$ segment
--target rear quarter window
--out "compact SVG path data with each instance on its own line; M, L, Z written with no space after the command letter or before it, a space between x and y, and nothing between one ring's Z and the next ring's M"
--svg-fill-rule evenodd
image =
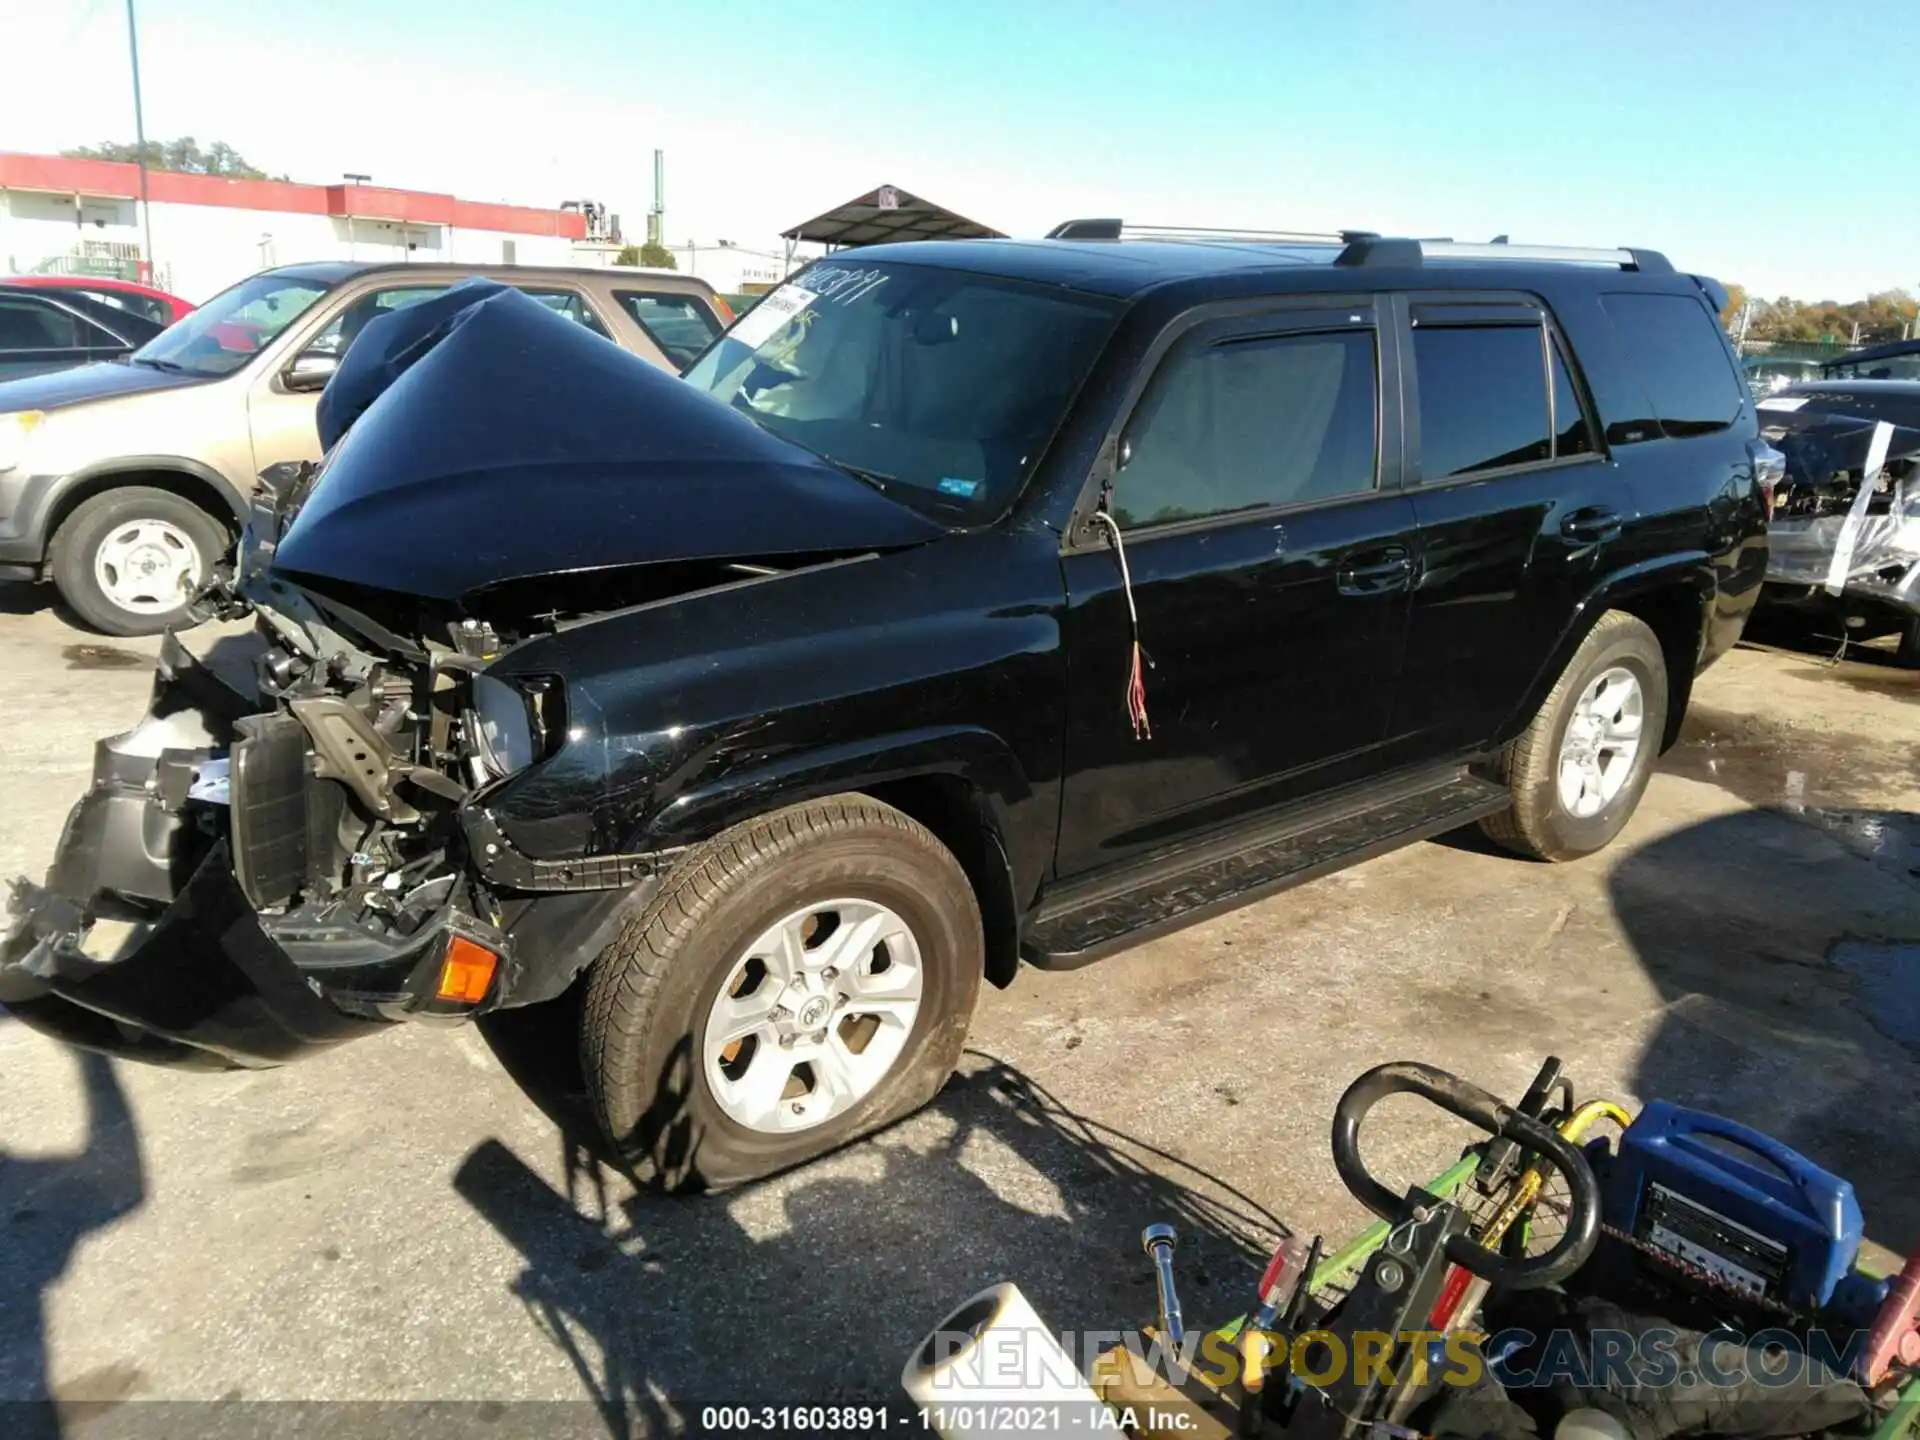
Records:
M1620 340L1628 363L1647 390L1663 432L1672 438L1707 434L1729 427L1738 417L1749 391L1733 364L1715 319L1701 302L1688 296L1651 293L1611 293L1601 296L1601 304Z

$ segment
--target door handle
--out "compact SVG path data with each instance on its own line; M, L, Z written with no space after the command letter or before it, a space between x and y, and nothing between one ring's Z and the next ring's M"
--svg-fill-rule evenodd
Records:
M1336 587L1342 595L1371 595L1410 588L1415 565L1410 554L1400 546L1381 549L1351 554L1342 558L1336 570Z
M1559 530L1564 538L1583 544L1603 543L1618 538L1622 531L1623 523L1619 514L1612 509L1600 506L1590 506L1575 510L1563 518Z

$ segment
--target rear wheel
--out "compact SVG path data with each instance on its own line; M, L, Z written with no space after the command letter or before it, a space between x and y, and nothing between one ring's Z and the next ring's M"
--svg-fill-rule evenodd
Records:
M224 527L205 511L177 494L151 487L131 486L105 491L86 500L61 524L49 547L49 573L66 604L86 624L111 636L157 634L184 618L188 602L206 580L227 543Z
M1604 847L1623 829L1643 794L1665 730L1669 686L1663 652L1653 631L1637 617L1617 611L1604 614L1575 654L1525 732L1508 748L1503 776L1513 795L1512 807L1481 822L1483 831L1503 847L1534 858L1555 861L1575 859Z
M582 1023L583 1071L603 1129L619 1157L640 1177L673 1189L725 1187L798 1164L905 1115L933 1097L957 1063L982 976L984 949L978 908L962 868L937 838L907 815L866 797L849 794L783 810L728 830L686 857L590 972Z

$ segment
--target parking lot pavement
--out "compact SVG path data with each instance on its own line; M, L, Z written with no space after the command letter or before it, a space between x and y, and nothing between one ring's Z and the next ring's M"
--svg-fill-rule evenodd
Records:
M907 1348L954 1303L997 1278L1015 1278L1056 1327L1109 1330L1150 1316L1153 1288L1136 1239L1142 1224L1171 1217L1184 1234L1178 1261L1190 1321L1239 1313L1257 1252L1279 1224L1343 1235L1362 1218L1333 1175L1326 1136L1333 1102L1352 1075L1384 1058L1424 1058L1514 1097L1545 1053L1564 1056L1582 1095L1670 1096L1760 1124L1856 1182L1875 1239L1903 1253L1920 1237L1920 1032L1917 677L1869 660L1827 669L1810 654L1741 649L1701 679L1688 729L1622 840L1602 856L1558 868L1519 862L1460 837L1417 846L1070 974L1031 973L982 1001L967 1069L927 1112L826 1161L734 1195L684 1203L639 1196L572 1146L472 1031L403 1027L282 1071L207 1076L85 1059L0 1018L0 1400L50 1392L72 1402L160 1398L572 1400L601 1433L722 1402L890 1398ZM140 713L153 643L91 639L17 595L0 613L0 871L40 870L86 774L92 740ZM1411 1181L1449 1161L1464 1135L1408 1104L1367 1137L1374 1168Z

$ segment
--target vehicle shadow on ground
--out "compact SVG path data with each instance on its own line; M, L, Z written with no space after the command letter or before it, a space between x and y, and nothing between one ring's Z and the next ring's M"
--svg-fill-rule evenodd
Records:
M672 1198L635 1190L569 1137L563 1194L496 1140L480 1145L460 1167L454 1187L526 1260L514 1287L532 1319L569 1358L612 1435L659 1433L699 1419L703 1405L886 1404L907 1413L898 1378L910 1349L960 1302L998 1280L1015 1280L1050 1327L1080 1335L1131 1328L1152 1319L1155 1289L1138 1238L1145 1223L1169 1219L1180 1232L1178 1268L1188 1314L1229 1315L1242 1309L1280 1224L1244 1196L1060 1105L1016 1069L975 1053L921 1117L812 1168L722 1197Z
M1759 809L1723 815L1664 835L1620 859L1609 877L1610 899L1637 958L1668 1004L1630 1080L1636 1092L1719 1113L1766 1133L1854 1184L1872 1238L1905 1254L1920 1237L1920 971L1920 885L1911 876L1836 845L1816 826ZM1908 828L1920 824L1920 817L1898 815Z
M58 601L56 592L51 585L36 584L18 581L0 581L0 615L33 615L45 610L51 610L69 625L79 628L74 618Z
M0 1247L0 1429L22 1440L56 1436L61 1430L49 1380L45 1307L47 1291L61 1278L75 1250L87 1237L129 1215L145 1201L146 1187L139 1141L129 1105L111 1063L101 1055L75 1051L85 1105L85 1137L79 1149L67 1155L22 1157L0 1150L0 1224L6 1228Z
M1802 611L1777 606L1757 608L1743 631L1743 643L1754 648L1791 652L1821 663L1836 664L1843 661L1900 675L1912 673L1899 662L1894 637L1884 637L1872 642L1849 640L1837 615L1816 611Z

